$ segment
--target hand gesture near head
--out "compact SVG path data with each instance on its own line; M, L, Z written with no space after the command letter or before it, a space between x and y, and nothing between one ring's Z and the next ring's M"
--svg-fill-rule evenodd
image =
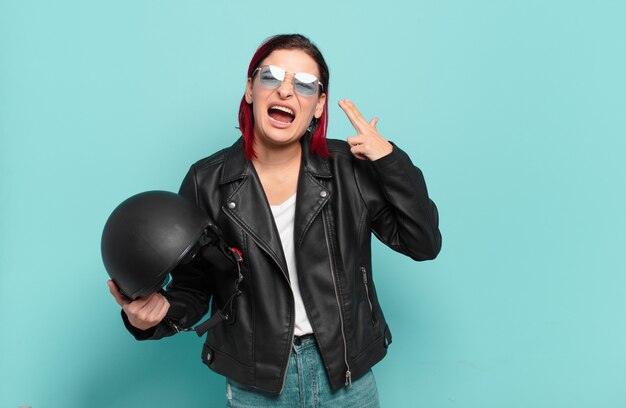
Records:
M351 147L351 151L355 157L363 160L367 159L374 161L391 153L394 147L384 138L380 134L375 127L379 118L374 118L368 122L358 110L354 104L347 99L339 100L339 105L346 115L357 132L357 135L348 137L347 142Z
M166 298L161 294L156 292L144 298L140 298L133 301L122 294L117 287L113 280L109 280L107 284L112 295L125 312L131 325L141 330L146 330L159 324L163 319L169 309L170 304Z

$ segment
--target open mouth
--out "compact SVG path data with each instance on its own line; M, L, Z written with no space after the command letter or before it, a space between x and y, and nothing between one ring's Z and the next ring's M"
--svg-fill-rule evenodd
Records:
M268 115L274 120L280 122L284 124L288 124L293 122L295 118L295 115L292 110L283 106L275 105L269 107L268 111Z

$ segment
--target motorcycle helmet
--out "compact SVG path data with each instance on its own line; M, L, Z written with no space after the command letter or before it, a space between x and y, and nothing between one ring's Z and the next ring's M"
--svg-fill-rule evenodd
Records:
M170 273L178 264L190 261L201 247L219 239L216 226L202 210L179 194L165 191L148 191L130 197L117 206L108 219L104 227L101 243L102 258L107 272L123 294L133 300L140 297L144 297L159 290L164 286Z

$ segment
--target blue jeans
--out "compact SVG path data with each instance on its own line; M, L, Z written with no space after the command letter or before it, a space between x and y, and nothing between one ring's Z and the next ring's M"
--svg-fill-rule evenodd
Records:
M347 407L370 408L379 408L378 394L373 374L371 370L361 378L353 381L351 387L343 387L333 392L327 377L315 339L311 337L306 339L299 345L294 344L289 363L283 391L278 395L274 395L252 390L229 379L226 386L227 407L236 408L280 407L287 408L316 408L329 407L338 408Z

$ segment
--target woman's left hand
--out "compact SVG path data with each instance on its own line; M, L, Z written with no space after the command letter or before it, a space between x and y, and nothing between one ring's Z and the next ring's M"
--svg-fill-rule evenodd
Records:
M346 115L357 132L357 136L351 136L347 138L347 142L351 147L351 151L355 157L363 160L367 159L374 161L391 153L394 147L384 138L380 134L375 127L379 118L374 118L369 122L367 121L352 102L347 99L339 100L339 105Z

